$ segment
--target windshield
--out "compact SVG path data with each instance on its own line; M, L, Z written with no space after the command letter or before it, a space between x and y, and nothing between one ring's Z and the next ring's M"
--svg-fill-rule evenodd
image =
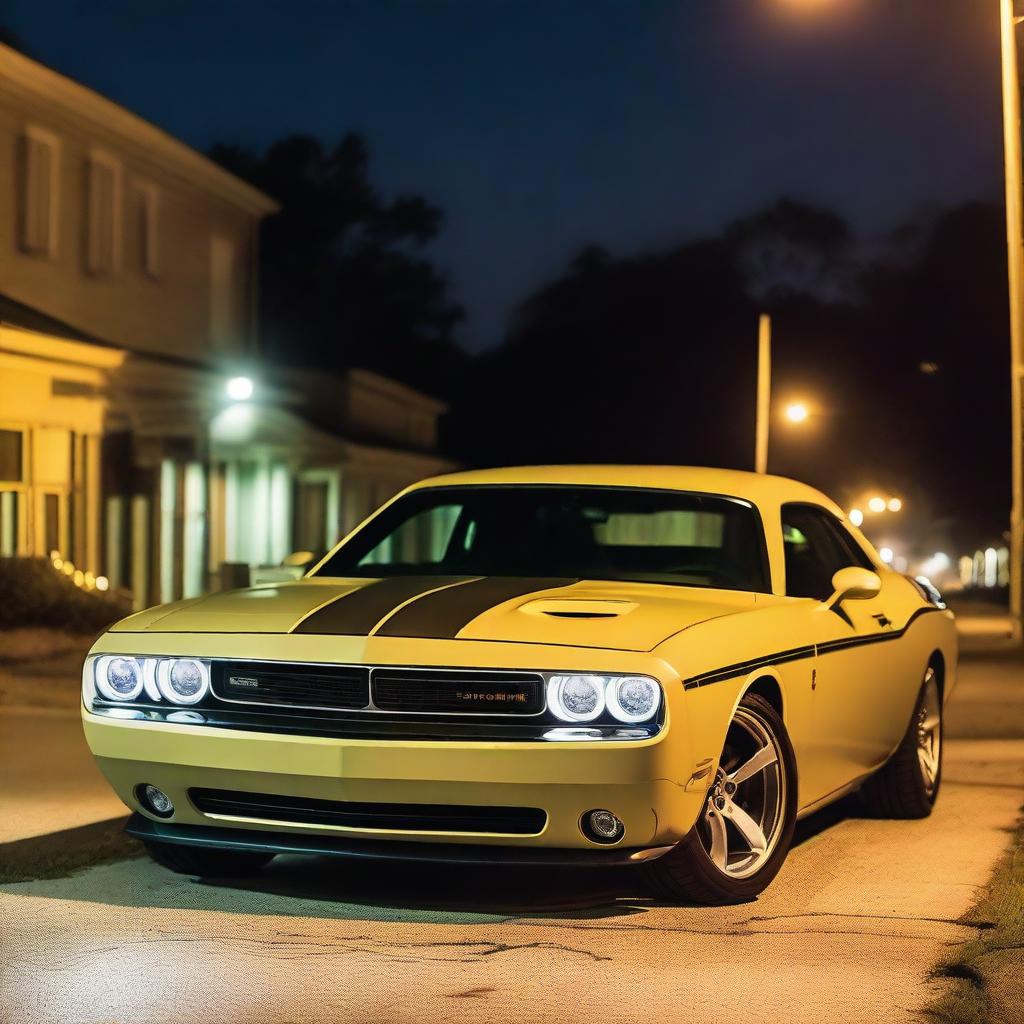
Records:
M320 576L377 578L403 575L460 576L531 576L654 582L764 592L768 590L765 547L760 519L752 504L737 499L684 492L602 487L494 485L416 490L398 499L337 550L315 574Z

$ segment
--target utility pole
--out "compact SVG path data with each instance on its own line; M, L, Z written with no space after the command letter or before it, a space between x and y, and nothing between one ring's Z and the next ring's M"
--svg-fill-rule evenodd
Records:
M771 322L769 314L761 314L759 318L758 337L758 349L755 445L755 472L763 474L767 471L770 412L771 370Z
M1022 435L1022 378L1024 374L1024 216L1022 186L1020 87L1015 30L1020 19L1014 16L1014 0L1000 0L1005 184L1011 353L1011 416L1012 500L1010 524L1010 613L1018 623L1022 617L1022 557L1024 550L1024 439Z

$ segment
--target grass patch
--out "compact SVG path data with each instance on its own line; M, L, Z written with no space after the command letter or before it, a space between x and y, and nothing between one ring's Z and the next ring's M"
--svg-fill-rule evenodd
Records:
M63 878L85 868L106 862L140 856L144 852L141 843L124 833L125 817L8 843L0 844L0 885L33 880Z
M1024 972L1024 821L1017 824L1011 848L1002 858L982 896L962 920L963 924L980 929L977 937L960 945L932 970L932 977L951 981L943 995L925 1010L927 1016L944 1024L1010 1024L1024 1020L1024 1004L1020 1000L1014 976ZM1005 997L1007 992L1013 993L1012 1000Z

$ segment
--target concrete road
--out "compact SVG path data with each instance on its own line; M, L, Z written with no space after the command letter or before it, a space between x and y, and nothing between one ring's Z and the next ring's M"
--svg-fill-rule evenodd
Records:
M967 662L949 731L970 736L947 743L945 784L934 816L919 823L859 819L848 805L828 810L801 825L800 840L775 883L758 901L741 907L710 909L657 905L644 896L629 874L499 869L394 868L281 858L257 880L200 881L176 876L139 858L101 865L66 878L0 886L0 1022L341 1021L379 1022L592 1020L643 1021L913 1021L936 990L926 972L951 943L974 934L973 925L958 923L1004 848L1024 796L1024 741L1007 737L1005 705L1024 701L1024 672L1018 659L994 654Z

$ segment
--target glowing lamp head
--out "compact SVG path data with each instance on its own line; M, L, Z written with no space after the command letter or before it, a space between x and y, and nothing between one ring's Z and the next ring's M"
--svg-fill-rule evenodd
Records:
M228 380L226 386L227 397L233 401L245 401L251 398L254 392L254 383L251 378L244 376L237 376Z
M894 553L891 548L883 547L879 551L879 555L881 559L885 564L890 565L894 562Z
M868 505L869 510L874 513L880 513L885 511L887 506L886 500L880 496L875 496L870 498Z
M850 510L848 517L851 524L856 527L860 527L863 523L864 519L864 514L858 507Z
M806 422L809 416L809 410L806 404L802 402L793 402L786 406L784 412L785 417L790 423L799 424Z
M902 508L902 500L893 496L887 503L888 512L899 512Z

